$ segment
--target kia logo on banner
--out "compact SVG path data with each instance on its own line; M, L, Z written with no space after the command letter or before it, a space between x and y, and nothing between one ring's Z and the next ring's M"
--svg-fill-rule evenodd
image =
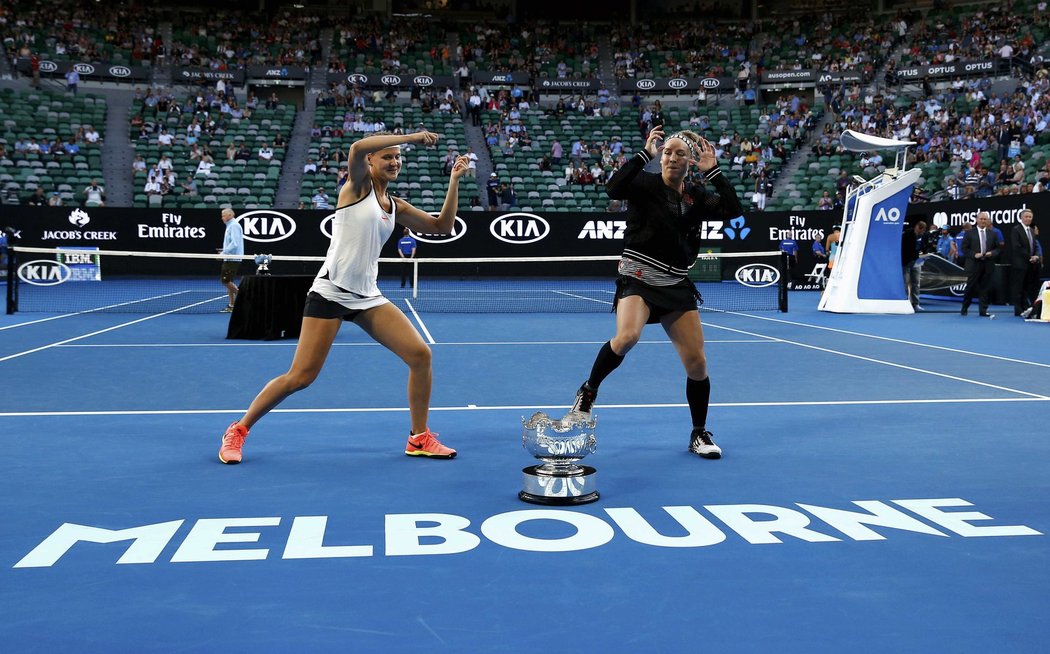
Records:
M683 89L688 87L689 83L686 79L680 78L673 78L668 81L668 87L671 89Z
M326 238L331 239L333 235L332 230L335 214L334 212L324 218L319 225L320 230Z
M735 273L735 277L737 281L746 286L758 288L770 286L777 283L780 279L780 272L775 268L767 264L749 264L739 268Z
M533 243L542 240L550 233L550 224L543 218L531 213L509 213L496 218L490 225L490 231L494 237L501 241L516 245Z
M39 70L42 72L48 73L57 71L58 66L55 62L48 60L44 60L39 62Z
M131 75L131 69L127 67L123 66L111 66L109 69L109 75L116 77L127 77Z
M455 219L452 233L448 234L432 234L412 232L413 236L419 241L427 243L437 244L448 243L460 239L465 233L467 229L466 223L457 215ZM433 213L431 215L437 215Z
M654 80L646 78L636 81L636 87L641 90L649 90L655 88L656 84Z
M417 86L430 86L434 84L434 80L432 77L422 75L418 76L413 79L413 83Z
M705 78L700 81L700 85L707 89L712 89L720 87L720 80L716 78Z
M381 77L381 81L384 85L391 86L396 86L401 84L401 78L396 75L385 75Z
M291 236L296 231L296 223L292 218L282 213L270 210L256 210L245 213L238 217L244 233L244 238L250 241L264 243L283 240Z
M72 275L71 269L63 263L51 260L34 260L22 264L17 271L18 277L23 281L29 284L39 286L54 286L69 280Z
M369 79L367 75L361 74L349 74L346 80L352 84L366 84Z
M91 75L95 73L95 68L93 65L84 63L78 63L73 66L73 68L78 74L85 75Z

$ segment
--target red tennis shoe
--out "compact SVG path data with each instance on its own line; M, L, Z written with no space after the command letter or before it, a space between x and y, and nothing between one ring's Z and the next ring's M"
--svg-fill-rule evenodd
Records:
M244 442L248 435L248 429L234 421L227 429L223 436L221 446L219 453L219 460L225 464L237 464L241 462L242 458L242 449Z
M410 456L420 456L434 458L450 459L456 457L457 451L447 447L438 441L436 434L428 429L422 433L410 436L407 442L405 453Z

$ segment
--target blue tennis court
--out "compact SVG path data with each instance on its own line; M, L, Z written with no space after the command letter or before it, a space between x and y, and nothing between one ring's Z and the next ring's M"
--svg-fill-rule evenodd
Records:
M819 314L816 294L792 293L790 313L703 312L713 387L710 426L725 456L713 462L686 453L689 431L682 366L662 331L652 325L620 369L603 384L598 402L598 451L585 461L597 468L601 501L567 510L520 503L521 469L535 463L521 447L521 418L537 410L564 411L614 324L609 314L410 314L432 345L435 371L431 426L460 455L452 461L419 460L402 454L408 426L404 364L346 324L316 385L292 397L252 429L242 466L221 466L216 457L220 435L268 379L288 368L295 342L227 341L225 314L20 314L0 317L0 469L3 527L0 531L0 641L5 651L533 651L1045 651L1050 558L1050 442L1046 441L1050 371L1046 326L933 312L908 317Z

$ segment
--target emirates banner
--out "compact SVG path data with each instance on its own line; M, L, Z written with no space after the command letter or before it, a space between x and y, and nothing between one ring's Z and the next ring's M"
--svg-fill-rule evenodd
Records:
M0 226L13 229L22 245L41 247L96 247L103 250L203 253L214 254L222 245L224 229L219 210L182 210L114 208L24 207L5 207ZM623 213L485 212L462 211L457 217L453 234L417 234L418 257L559 257L620 255L626 223ZM799 281L813 269L812 242L824 242L834 225L842 222L842 211L807 210L788 212L748 212L730 220L710 219L701 222L702 248L723 252L749 252L778 250L783 239L792 239L799 245L799 260L794 272ZM328 248L334 212L313 210L255 210L240 210L237 217L245 233L245 253L297 256L323 256ZM994 224L1008 236L1022 209L1033 209L1044 253L1050 248L1050 223L1039 223L1050 215L1050 194L1032 194L971 200L909 205L907 219L952 227L974 221L979 211L988 211ZM381 256L397 258L396 243L401 231L396 229Z

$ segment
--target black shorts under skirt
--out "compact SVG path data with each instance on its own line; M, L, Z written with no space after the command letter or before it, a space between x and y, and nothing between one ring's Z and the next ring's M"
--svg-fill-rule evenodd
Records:
M703 303L702 296L690 279L684 279L673 285L667 286L651 286L633 277L622 275L616 280L616 293L614 299L612 311L615 312L618 301L622 298L636 295L641 297L651 311L647 324L654 324L659 323L662 317L673 312L694 311Z
M307 296L304 308L304 317L320 318L325 319L341 319L345 321L352 322L365 310L357 310L348 308L338 303L325 298L315 291L310 291Z

